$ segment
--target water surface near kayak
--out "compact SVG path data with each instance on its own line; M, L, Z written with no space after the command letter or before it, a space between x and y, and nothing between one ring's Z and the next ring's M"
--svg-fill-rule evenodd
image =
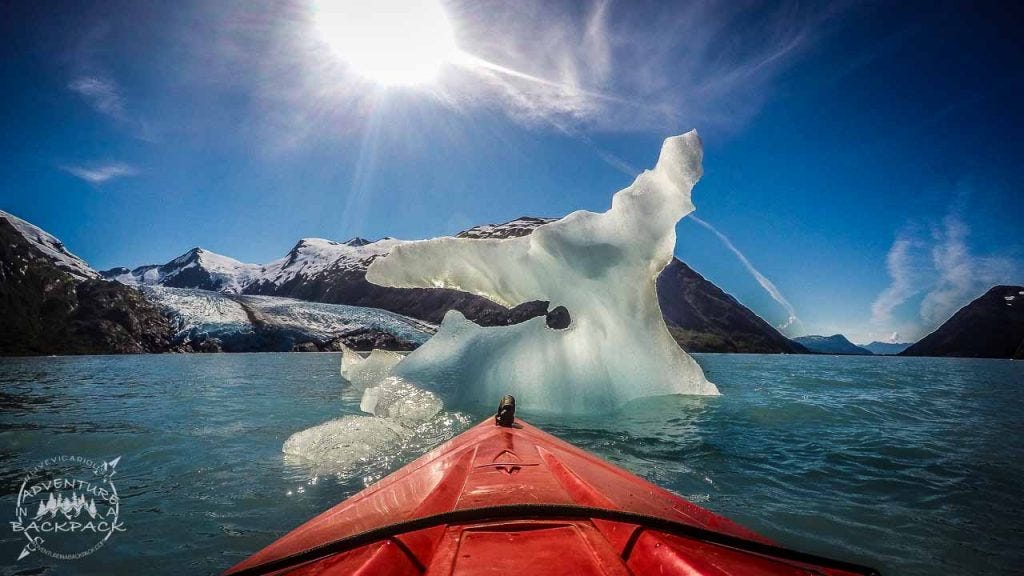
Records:
M1024 363L1011 361L866 357L724 355L694 355L724 395L710 398L667 397L640 401L611 416L571 418L524 414L532 423L789 546L878 566L885 574L908 575L939 573L1004 574L1018 572L1024 557L1024 523L1020 518L1024 484ZM486 411L446 414L425 434L394 453L380 455L354 470L327 474L280 454L283 441L291 434L340 415L358 413L358 394L341 389L337 355L292 353L0 359L0 565L4 574L216 573L486 415ZM95 553L80 560L58 562L36 554L15 562L25 540L11 531L15 499L24 471L44 458L64 454L107 459L122 455L116 478L126 530Z

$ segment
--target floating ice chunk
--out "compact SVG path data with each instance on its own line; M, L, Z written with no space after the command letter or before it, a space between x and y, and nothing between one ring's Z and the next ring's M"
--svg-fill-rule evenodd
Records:
M394 470L397 461L420 454L449 439L472 424L472 418L459 412L444 412L413 427L405 426L390 418L367 416L345 416L297 433L288 438L282 449L287 461L299 467L307 469L311 476L327 473L349 476L357 474L365 479L378 478Z
M392 369L404 356L395 352L376 349L372 351L368 357L364 358L356 352L343 346L340 372L342 377L358 389L365 389L376 385L389 375Z
M554 330L540 317L513 326L481 327L450 311L435 336L392 368L391 374L409 383L438 393L446 403L491 405L503 394L511 392L525 409L575 413L611 410L634 398L667 394L718 394L695 361L678 347L664 323L656 295L655 279L673 257L676 222L694 209L689 193L701 174L702 147L695 131L665 140L656 167L639 175L632 185L615 194L607 213L575 212L558 221L542 225L528 236L504 239L441 238L398 245L386 256L375 260L366 272L369 282L396 287L444 287L477 294L509 307L533 300L543 300L568 309L570 321L566 329Z
M299 432L288 438L281 449L285 454L300 457L333 469L350 469L359 463L367 460L384 451L392 450L412 434L411 430L387 419L368 416L346 416Z
M346 347L342 348L341 375L355 387L364 390L360 405L362 411L383 418L390 418L404 425L413 426L431 419L440 412L443 407L441 400L433 393L416 387L399 378L391 376L392 368L402 360L402 355L391 351L375 350L366 358Z
M391 376L386 378L377 386L366 389L360 403L360 410L384 418L389 418L405 426L415 426L432 418L442 410L443 404L438 396L426 390L421 389L399 378Z

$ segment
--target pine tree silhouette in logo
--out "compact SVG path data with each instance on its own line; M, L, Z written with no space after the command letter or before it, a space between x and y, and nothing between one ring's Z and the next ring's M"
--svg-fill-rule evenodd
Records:
M48 515L51 520L59 514L61 514L67 519L77 518L84 510L93 520L98 514L96 507L93 499L88 499L83 495L80 496L73 492L70 498L64 498L62 494L58 492L55 497L53 493L49 493L49 497L45 503L40 499L38 510L34 520L40 520Z

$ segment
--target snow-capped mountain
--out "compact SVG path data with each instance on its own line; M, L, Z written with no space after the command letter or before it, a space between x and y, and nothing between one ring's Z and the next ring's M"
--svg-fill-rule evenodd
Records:
M387 237L376 241L356 237L344 242L315 238L303 238L283 257L263 265L246 263L197 247L162 265L145 265L134 269L116 268L101 272L103 277L133 286L160 286L211 290L231 294L257 293L262 294L272 293L299 280L314 282L325 275L336 276L351 272L363 274L374 259L387 254L396 246L407 242ZM522 217L503 224L477 226L458 233L459 238L506 238L527 235L540 225L556 220L552 218Z
M308 238L300 240L288 253L285 257L260 267L260 273L248 280L248 286L254 286L256 291L264 290L269 286L278 287L284 285L299 277L312 278L327 271L341 272L348 271L365 271L374 259L387 254L393 247L406 242L388 237L377 241L370 241L357 237L344 242L338 242L317 238Z
M262 265L244 263L197 248L165 264L143 266L130 270L118 268L102 272L104 277L134 286L158 286L207 289L232 294L278 296L318 302L378 308L438 324L447 310L456 309L483 324L506 324L514 320L526 319L521 312L512 312L480 297L451 290L410 290L380 287L365 281L365 273L371 262L405 241L388 238L373 241L357 238L344 242L315 238L306 238L299 241L284 257ZM498 226L493 228L499 231L505 228Z
M118 283L105 281L83 261L66 249L59 239L31 224L4 212L0 212L0 355L123 353L157 352L166 350L172 333L169 321L136 290Z
M269 286L296 275L301 278L332 267L366 267L369 259L387 249L388 241L378 242L376 248L360 238L343 244L322 240L303 240L286 257L265 266L247 264L197 248L163 265L106 271L105 276L119 281L105 280L83 261L68 251L58 239L26 221L0 211L0 354L69 354L213 351L317 350L337 348L341 344L358 349L380 348L409 349L425 341L434 328L429 324L380 310L301 301L269 296L239 296L244 288L257 280Z
M36 226L4 211L0 211L0 219L5 221L16 230L18 234L54 266L78 279L98 278L99 274L90 267L86 262L69 251L60 240Z
M312 278L328 270L338 271L365 270L373 259L387 253L402 241L387 238L374 242L357 237L344 243L318 238L306 238L300 240L284 257L263 265L246 263L197 247L162 265L145 265L134 269L116 268L102 272L102 277L133 286L160 286L209 290L231 294L244 294L251 286L255 292L266 292L298 278Z
M188 258L196 249L164 265L139 267L127 277L123 269L105 272L104 276L138 284L212 289L235 295L269 295L309 301L377 308L437 324L448 310L457 309L467 317L482 325L502 325L518 322L547 312L547 302L530 302L509 310L479 296L445 289L396 289L371 284L364 277L370 263L405 241L386 238L376 241L354 238L345 242L312 238L301 240L282 258L263 265L245 264L220 256L230 264L213 268L213 258ZM658 296L670 328L681 345L689 351L807 353L805 348L787 339L762 319L677 259L673 260L658 279ZM505 223L477 226L458 233L456 237L477 239L518 237L529 234L538 227L554 220L550 218L522 217Z
M150 286L187 287L231 293L241 293L246 285L261 272L261 266L243 263L201 248L197 247L163 265L153 265L141 266L129 271L125 268L116 268L101 272L103 277L132 286Z

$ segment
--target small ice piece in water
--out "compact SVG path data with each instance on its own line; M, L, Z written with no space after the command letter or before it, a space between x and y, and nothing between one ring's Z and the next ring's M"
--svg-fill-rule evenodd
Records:
M342 345L342 358L340 371L343 378L358 389L365 389L376 385L389 375L393 367L404 357L396 352L377 349L373 350L368 357L364 358L356 352Z
M375 260L366 272L368 281L390 287L444 287L480 295L509 307L539 299L565 309L554 314L555 329L541 316L513 326L481 327L450 310L435 336L394 366L390 373L415 386L437 392L446 403L489 406L504 394L514 394L522 408L549 412L578 413L613 410L634 398L670 394L718 394L717 388L707 380L697 363L680 349L665 325L656 294L655 279L673 256L676 223L694 209L689 193L701 174L702 148L695 131L665 140L656 167L639 175L632 185L614 194L611 208L603 213L579 211L535 229L531 235L504 239L441 238L398 245L386 256Z
M335 470L351 470L361 462L374 458L380 453L396 449L413 432L388 419L369 416L345 416L296 433L287 439L281 450L287 455L300 457L313 462L324 469Z
M384 418L389 418L405 426L415 426L432 418L442 410L443 404L436 394L416 387L400 378L391 376L386 378L377 385L366 389L361 400L360 409L369 414Z

